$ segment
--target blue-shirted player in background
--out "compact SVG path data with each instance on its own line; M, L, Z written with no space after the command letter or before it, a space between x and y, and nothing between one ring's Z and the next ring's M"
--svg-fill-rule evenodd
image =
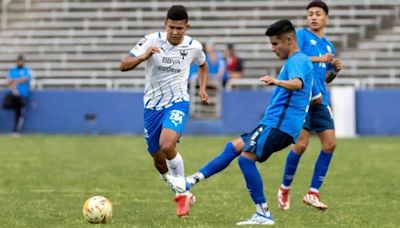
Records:
M191 206L196 198L189 192L175 188L173 182L181 180L178 176L184 177L184 165L182 157L176 150L176 145L183 131L189 112L188 76L191 63L196 63L199 67L198 75L199 81L199 96L203 102L208 103L209 99L206 89L208 71L206 59L200 43L184 34L189 28L187 11L183 5L173 5L168 11L165 23L166 32L158 32L147 35L131 50L129 56L122 59L120 67L121 71L127 71L136 68L140 63L145 62L145 74L146 82L144 96L144 130L149 152L153 158L155 166L168 186L176 193L175 201L177 202L176 212L177 216L187 216Z
M310 106L309 112L297 143L289 153L287 159L281 185L278 191L278 206L284 210L288 210L290 206L289 190L295 174L301 156L305 151L308 146L310 131L316 131L321 141L321 150L318 158L315 164L314 172L308 193L303 197L303 202L321 210L327 209L327 205L320 201L319 190L324 180L329 167L332 156L336 146L334 123L333 117L329 105L329 100L325 83L330 83L336 76L341 69L341 61L335 57L335 49L332 43L328 41L324 34L324 28L328 19L328 7L323 1L313 1L307 6L308 16L307 14L308 28L304 28L297 31L297 38L300 50L307 54L313 63L314 71L314 82L320 89L322 96L322 103Z
M237 225L249 225L254 224L269 225L275 223L268 209L266 199L264 195L262 180L260 175L256 167L256 161L263 162L267 160L272 153L283 149L293 143L296 143L305 119L310 100L313 75L312 63L307 56L299 51L296 40L295 29L289 20L280 20L270 26L265 34L270 37L270 41L272 45L272 49L280 59L287 59L277 79L270 76L264 76L259 79L271 86L276 86L273 92L270 104L267 108L263 117L260 121L258 126L250 133L242 134L242 136L226 144L225 148L222 153L208 163L196 173L186 178L187 184L187 188L191 188L195 184L223 170L230 164L232 160L239 156L238 162L245 179L248 190L256 207L256 213L249 219L245 221L237 223Z
M6 96L8 96L7 101L3 103L3 108L8 109L13 109L15 112L15 119L13 131L13 134L17 136L20 132L23 125L27 101L30 95L30 83L33 76L32 70L29 67L25 66L25 58L21 53L16 60L16 66L12 68L8 71L7 81L7 85L10 91Z

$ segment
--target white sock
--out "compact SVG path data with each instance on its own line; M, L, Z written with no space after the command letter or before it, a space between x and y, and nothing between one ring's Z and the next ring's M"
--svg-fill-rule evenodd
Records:
M270 213L267 206L267 203L263 203L261 204L256 204L256 211L260 214L267 216L270 216Z
M167 159L166 161L169 171L170 174L174 176L185 176L184 173L184 164L183 159L179 152L178 152L176 156L173 159L169 160Z
M189 182L192 184L195 184L202 180L206 179L205 178L204 174L200 172L196 172L196 173L188 177L187 180Z
M281 184L281 188L285 190L290 190L290 186L286 186L283 184Z

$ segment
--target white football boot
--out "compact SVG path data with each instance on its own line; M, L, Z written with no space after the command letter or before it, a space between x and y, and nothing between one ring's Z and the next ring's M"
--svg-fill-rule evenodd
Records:
M263 215L259 213L255 213L252 217L247 220L236 223L236 225L273 225L275 224L272 216L270 213L269 211L267 215Z
M303 197L303 202L308 205L316 208L323 211L327 209L328 207L328 206L320 201L320 197L318 193L310 191Z

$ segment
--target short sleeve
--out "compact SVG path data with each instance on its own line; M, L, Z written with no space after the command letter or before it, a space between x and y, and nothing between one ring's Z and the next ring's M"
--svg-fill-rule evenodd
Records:
M307 72L306 66L308 66L308 64L306 61L309 59L304 55L300 55L302 56L296 56L295 58L291 58L288 62L287 68L289 80L294 80L292 79L298 78L302 80L304 82L305 77L308 71Z
M193 40L192 44L194 49L194 53L192 63L199 65L203 65L206 60L206 57L204 52L202 48L202 46L198 41L194 40Z
M145 36L135 45L135 47L134 48L130 50L130 55L135 56L141 55L145 53L147 49L153 45L153 38L154 34L150 34Z

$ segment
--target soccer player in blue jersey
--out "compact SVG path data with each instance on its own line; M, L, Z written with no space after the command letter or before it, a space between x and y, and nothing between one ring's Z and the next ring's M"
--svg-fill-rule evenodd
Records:
M241 137L227 143L223 152L208 163L195 174L186 178L187 184L187 188L191 188L195 184L223 170L230 164L232 160L239 156L238 161L241 170L244 176L248 190L256 208L256 213L248 220L237 223L237 225L249 225L254 224L269 225L275 223L268 209L266 199L264 195L262 179L256 167L256 161L261 162L265 161L275 152L283 149L293 143L296 143L305 119L310 100L313 75L312 63L306 55L299 51L296 39L295 30L290 21L286 20L280 20L271 25L267 30L265 34L270 37L273 52L281 59L286 61L279 74L278 78L267 76L260 77L260 80L271 86L276 86L273 92L270 104L267 108L263 117L260 121L258 126L250 133L242 134Z
M188 215L190 208L195 199L192 193L176 188L174 182L182 180L178 176L184 177L184 165L182 157L176 150L176 145L183 131L189 112L188 76L191 63L199 65L198 75L200 88L199 95L204 103L208 103L209 99L206 89L208 70L206 59L200 43L184 34L189 28L187 11L183 5L174 5L168 11L165 23L165 32L158 32L147 35L130 51L129 56L122 59L120 66L121 71L128 71L133 69L141 63L145 61L145 76L146 82L144 96L144 131L149 153L153 158L155 166L165 182L176 194L175 200L177 204L176 213L179 217Z
M25 105L26 106L28 99L30 95L30 83L33 76L32 70L29 67L25 66L25 59L22 54L17 56L16 62L16 66L12 68L8 71L7 85L10 91L6 96L6 100L3 104L3 108L8 109L13 109L15 112L15 119L13 131L13 135L18 136L22 128L24 120L24 116L26 111Z
M288 154L282 180L282 183L278 191L278 206L282 209L287 211L290 207L290 201L289 192L300 158L308 146L310 131L315 131L319 136L321 143L321 149L315 165L314 171L308 193L303 198L303 202L321 210L325 210L329 207L320 200L319 190L324 180L328 170L332 156L336 146L334 123L333 117L329 105L329 100L327 92L326 84L331 82L342 68L341 61L335 57L335 49L333 45L324 35L324 28L327 22L329 9L327 5L322 1L313 1L308 4L307 8L308 14L307 13L308 27L297 31L297 38L300 50L307 54L313 63L314 75L314 83L318 86L322 96L322 103L315 105L311 105L304 125L297 143Z

